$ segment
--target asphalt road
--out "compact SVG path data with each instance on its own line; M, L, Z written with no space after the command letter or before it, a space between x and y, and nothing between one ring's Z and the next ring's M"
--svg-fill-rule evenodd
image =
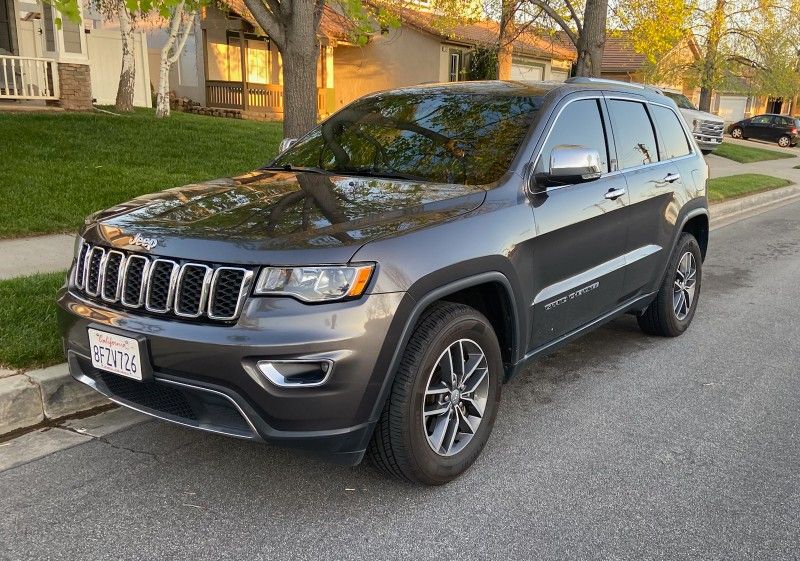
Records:
M793 204L713 232L709 258L705 265L700 307L689 333L675 340L644 337L632 318L624 318L545 359L506 387L494 433L480 461L458 481L440 488L422 488L382 478L367 465L351 468L331 465L284 450L199 433L150 421L0 473L0 557L6 559L519 559L761 559L773 561L800 557L800 270L800 204Z

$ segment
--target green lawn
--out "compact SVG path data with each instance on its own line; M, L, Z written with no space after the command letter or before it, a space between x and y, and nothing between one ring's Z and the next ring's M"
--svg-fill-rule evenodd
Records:
M712 154L730 159L740 163L749 163L779 159L792 158L797 157L793 154L760 148L725 142L718 147Z
M783 187L791 184L791 182L785 179L759 174L742 174L730 176L710 179L707 184L708 194L709 201L713 202L725 200L772 189Z
M0 281L0 365L13 368L31 368L55 364L64 361L55 315L56 311L55 295L58 289L63 285L66 272L58 272Z
M152 110L139 110L132 114L120 116L97 113L52 113L26 114L0 113L0 201L0 238L75 230L87 214L143 194L189 183L248 171L270 159L275 153L281 137L281 124L208 117L175 112L169 119L156 119Z

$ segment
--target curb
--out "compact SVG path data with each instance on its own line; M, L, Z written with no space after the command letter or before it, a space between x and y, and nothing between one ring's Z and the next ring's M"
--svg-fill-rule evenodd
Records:
M710 220L712 228L719 228L730 224L800 200L800 185L793 184L788 186L738 198L709 205Z
M0 436L38 425L45 421L59 419L110 404L111 402L102 395L74 380L69 373L67 363L50 367L16 374L0 378Z
M111 404L107 398L71 378L66 362L47 368L19 373L0 370L0 436L36 426L46 421L59 419ZM715 229L796 201L800 201L800 185L789 186L710 205L711 226Z

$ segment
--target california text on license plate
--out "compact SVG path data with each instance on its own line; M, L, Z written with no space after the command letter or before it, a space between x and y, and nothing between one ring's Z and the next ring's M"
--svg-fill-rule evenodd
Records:
M136 339L89 328L88 332L92 364L94 368L142 381L141 356L139 343Z

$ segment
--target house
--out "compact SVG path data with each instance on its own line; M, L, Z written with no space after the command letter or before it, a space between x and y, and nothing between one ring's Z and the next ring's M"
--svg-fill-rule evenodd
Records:
M752 79L748 78L748 73L752 73L752 68L743 68L739 75L729 74L725 80L725 84L712 94L710 111L721 117L727 122L734 122L759 113L798 114L800 110L797 97L793 100L785 100L753 95ZM651 83L649 76L649 66L644 55L636 52L625 32L612 32L607 37L603 57L601 74L604 78L645 83ZM687 38L665 56L688 64L700 60L701 54L693 38ZM654 84L666 90L683 93L697 105L701 91L695 85L680 77L676 77L666 83L662 82Z
M100 28L87 9L78 22L62 16L52 5L41 0L0 0L0 108L14 108L20 104L57 105L70 110L90 110L94 101L101 104L114 103L121 64L121 40L118 32ZM137 32L135 51L137 70L135 89L135 104L147 107L151 105L148 69L146 63L147 43L143 34Z
M328 6L324 7L319 32L320 50L318 64L318 110L322 117L363 95L380 90L426 83L469 79L469 61L476 48L495 45L498 29L497 22L483 21L457 26L445 33L437 27L434 14L423 10L403 9L400 27L373 32L363 46L354 42L352 22ZM262 31L242 0L224 0L224 7L208 6L202 10L196 32L187 44L188 51L171 75L171 87L178 96L186 96L207 106L242 110L246 117L280 119L283 113L282 58L273 42ZM544 80L565 80L568 76L575 55L556 41L525 32L514 42L512 76L517 79ZM151 52L151 65L158 63L156 49ZM150 37L151 45L161 42L157 37Z
M369 92L429 82L449 82L469 79L469 60L476 48L488 48L496 45L499 32L499 23L488 20L459 25L445 31L436 25L436 15L428 11L407 9L400 10L401 26L372 36L365 46L341 45L334 50L335 92L337 108ZM556 39L526 32L519 35L513 43L512 79L527 80L565 80L569 76L575 53L562 45Z

